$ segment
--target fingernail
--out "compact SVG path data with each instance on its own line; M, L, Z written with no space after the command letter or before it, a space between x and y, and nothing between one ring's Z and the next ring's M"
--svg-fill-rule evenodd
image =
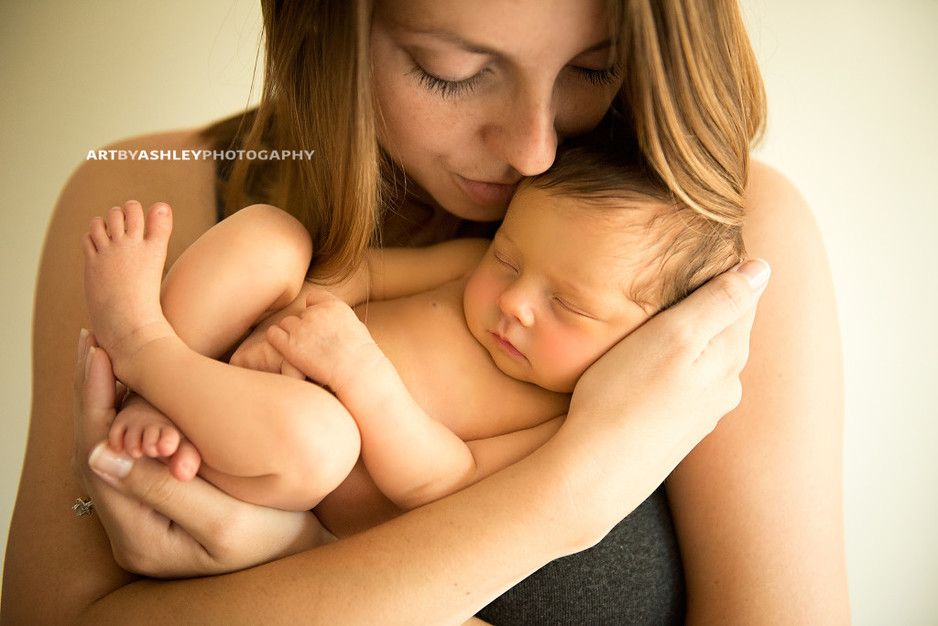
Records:
M89 457L89 466L101 477L107 479L115 479L119 480L125 478L129 473L133 465L133 459L126 455L115 452L111 450L106 442L102 442L94 448Z
M78 344L78 354L77 359L80 364L85 354L85 352L87 347L88 329L82 328L80 332Z
M93 347L88 348L87 353L85 359L85 378L87 379L89 375L91 365L96 348L92 346Z
M752 289L756 290L762 287L768 282L771 272L770 266L764 261L760 259L752 259L744 262L737 267L736 271L746 277L750 284Z

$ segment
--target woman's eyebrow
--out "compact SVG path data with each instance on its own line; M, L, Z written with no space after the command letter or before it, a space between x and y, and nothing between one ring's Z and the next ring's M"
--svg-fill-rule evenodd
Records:
M458 34L448 30L439 28L422 28L398 23L400 29L410 34L435 38L457 46L470 53L494 56L503 56L503 53L472 41ZM583 55L607 49L613 46L611 39L605 39L577 53L577 57Z
M496 51L471 41L451 31L445 29L433 28L428 29L403 25L398 25L401 30L413 35L425 36L432 37L457 46L471 53L496 56L500 54Z

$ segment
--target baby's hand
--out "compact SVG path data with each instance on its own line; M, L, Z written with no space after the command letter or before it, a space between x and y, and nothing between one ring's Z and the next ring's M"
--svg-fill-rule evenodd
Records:
M313 289L307 295L307 308L297 316L285 318L268 329L267 336L273 348L282 354L309 378L321 384L327 385L340 397L347 384L362 373L376 359L384 358L364 324L359 320L352 308L324 289Z
M274 373L279 373L305 381L306 376L284 358L282 354L272 346L267 338L266 329L262 327L255 330L240 344L229 360L230 364L244 368Z
M112 423L108 435L108 443L111 449L117 452L123 452L134 458L147 457L165 459L175 477L180 480L190 480L196 476L201 465L201 456L193 444L187 440L183 434L173 422L141 397L131 394L125 400L122 408Z

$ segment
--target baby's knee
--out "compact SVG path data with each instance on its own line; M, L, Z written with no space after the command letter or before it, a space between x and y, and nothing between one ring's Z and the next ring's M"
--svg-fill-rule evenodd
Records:
M293 494L294 502L304 503L305 508L311 508L342 483L351 471L359 457L361 443L358 428L350 414L338 402L316 402L305 404L302 409L295 410L284 424L284 430L277 435L282 443L278 463L280 467L275 473L279 478L281 492Z
M267 253L266 261L278 264L280 270L288 271L292 269L301 268L305 274L312 255L312 244L310 234L302 223L291 215L275 206L266 204L255 204L244 208L228 218L234 226L243 231L244 237L255 244L260 249Z

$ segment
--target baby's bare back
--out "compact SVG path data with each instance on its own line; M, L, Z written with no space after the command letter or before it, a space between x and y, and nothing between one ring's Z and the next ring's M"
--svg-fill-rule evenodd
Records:
M394 365L411 394L428 413L466 441L501 435L535 426L566 412L570 396L550 392L534 385L510 378L497 369L486 351L472 337L464 320L462 302L465 279L448 283L434 290L401 299L373 302L355 309L375 340ZM335 533L341 536L372 526L400 512L375 489L360 461L353 474L317 507L319 518Z

